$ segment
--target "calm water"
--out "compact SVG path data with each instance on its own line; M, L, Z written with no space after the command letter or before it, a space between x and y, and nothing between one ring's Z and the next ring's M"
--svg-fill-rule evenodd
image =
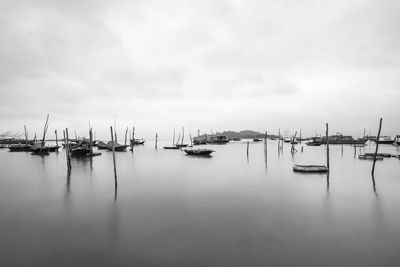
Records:
M307 175L292 172L293 163L325 163L325 147L304 147L304 151L291 156L290 145L285 145L283 155L278 157L276 142L272 140L268 146L268 162L265 161L263 143L251 143L248 160L244 141L213 147L216 151L211 158L190 157L179 151L155 150L152 142L131 151L116 153L118 180L118 192L114 190L112 153L106 152L92 159L72 159L72 172L68 180L64 150L44 157L0 149L0 266L239 266L400 266L400 161L395 158L376 163L376 193L370 175L372 162L354 159L354 148L346 146L330 146L331 173ZM382 145L380 151L400 154L399 148L389 145ZM373 144L361 151L373 151Z

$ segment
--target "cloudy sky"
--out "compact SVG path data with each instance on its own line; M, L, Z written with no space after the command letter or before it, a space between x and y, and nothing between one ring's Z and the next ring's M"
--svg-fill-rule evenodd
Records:
M252 129L274 133L279 128L292 132L300 128L311 136L316 131L323 132L325 122L329 122L332 130L361 136L364 127L375 134L380 116L384 118L383 134L400 134L400 29L400 2L372 0L299 1L271 0L209 0L195 1L185 0L155 1L151 0L125 1L71 1L0 0L0 133L8 130L22 131L25 123L32 132L41 132L46 115L50 113L50 130L66 128L75 129L82 135L86 133L89 120L100 136L108 136L108 127L116 121L121 134L125 127L135 125L139 135L150 138L158 131L162 137L170 137L173 128L184 126L194 132Z

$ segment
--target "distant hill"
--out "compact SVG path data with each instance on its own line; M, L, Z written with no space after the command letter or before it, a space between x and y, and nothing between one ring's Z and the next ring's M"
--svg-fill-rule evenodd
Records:
M225 135L230 139L237 138L244 139L263 138L264 138L265 134L266 133L261 133L256 131L250 130L243 130L239 132L233 131L228 130L221 133L219 133ZM273 135L268 135L268 137L276 137Z

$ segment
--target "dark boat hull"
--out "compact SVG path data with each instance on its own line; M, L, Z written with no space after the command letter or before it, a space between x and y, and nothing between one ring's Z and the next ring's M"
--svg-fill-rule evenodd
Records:
M165 146L162 148L169 150L176 150L180 148L175 146L171 147Z
M185 149L184 152L189 155L202 156L208 156L215 151L208 149Z

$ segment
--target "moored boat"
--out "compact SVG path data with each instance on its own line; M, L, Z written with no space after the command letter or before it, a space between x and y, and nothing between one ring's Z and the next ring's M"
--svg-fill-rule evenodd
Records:
M97 144L97 149L102 150L104 150L108 148L106 143L102 141L98 141Z
M370 160L374 160L374 156L371 152L372 155L365 154L363 155L359 155L358 157L359 159ZM376 159L377 160L382 160L385 158L382 156L378 156L377 154Z
M129 145L122 145L117 142L114 141L114 143L111 141L107 143L107 149L111 151L113 150L113 145L114 147L114 151L121 151L119 152L125 151L128 146Z
M209 149L184 149L184 152L189 155L203 156L207 156L216 151Z
M293 171L298 172L304 172L321 173L328 172L329 170L330 169L326 166L322 165L296 165L293 167Z

